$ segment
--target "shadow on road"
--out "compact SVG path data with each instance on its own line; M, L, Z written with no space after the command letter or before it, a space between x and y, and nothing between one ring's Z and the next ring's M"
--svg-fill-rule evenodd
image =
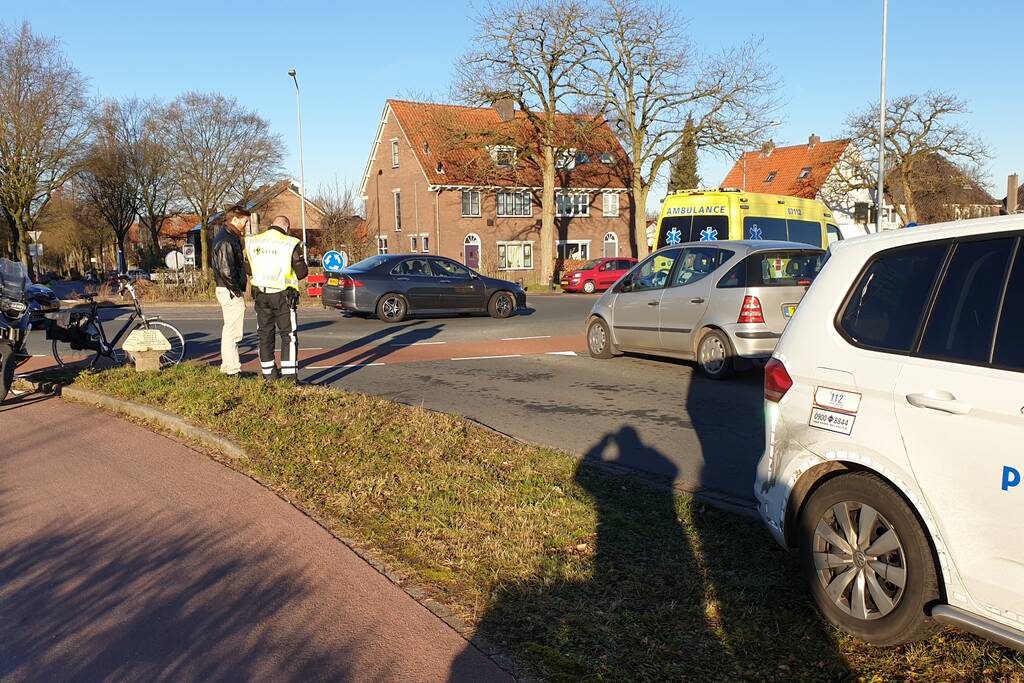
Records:
M54 524L7 546L0 560L0 679L51 680L336 680L347 676L347 666L368 643L352 640L342 652L319 647L317 633L327 625L280 617L290 602L305 596L308 584L303 574L282 569L268 550L253 547L240 554L217 532L197 527L189 514L162 513L140 522L135 511L115 509L67 524Z
M324 367L303 378L304 383L329 385L359 371L364 366L379 362L400 349L430 340L444 330L444 324L438 323L423 327L423 321L415 321L382 329L302 361L299 368L314 368L320 363L326 362L350 351L359 350L358 354L335 362L333 367Z
M529 580L511 581L496 593L477 629L482 645L498 644L547 680L748 680L795 679L842 680L849 677L848 667L831 635L812 608L801 587L795 565L753 519L708 508L698 502L679 499L667 484L677 475L677 467L629 425L600 437L575 469L575 481L589 499L595 515L592 553L582 569L556 555L539 561ZM724 401L721 385L697 377L689 387L686 404L702 447L705 471L731 471L737 458L745 465L752 453L730 451L729 423L752 419L745 407ZM664 475L663 485L611 476L603 468L619 469L627 459L629 466Z

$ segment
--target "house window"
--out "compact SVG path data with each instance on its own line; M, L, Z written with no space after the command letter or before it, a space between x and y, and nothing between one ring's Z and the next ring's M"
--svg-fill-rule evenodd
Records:
M809 167L803 167L799 175L798 176L798 180L800 180L808 178L812 169Z
M584 217L589 216L589 194L585 193L567 193L563 192L556 195L556 216L561 217L581 216Z
M570 170L575 167L577 160L576 150L567 150L558 155L555 160L556 168Z
M618 241L617 234L613 232L609 232L605 234L603 242L603 254L605 258L618 257Z
M613 155L609 152L603 152L598 155L599 161L603 164L609 165L614 163L614 159Z
M378 237L378 254L388 254L388 239L385 237Z
M602 197L603 201L602 207L603 215L606 217L615 217L619 216L619 193L605 192Z
M516 152L515 148L507 146L499 146L494 149L494 158L495 162L498 167L509 167L513 166L516 160Z
M418 235L410 235L410 253L418 253Z
M589 155L585 152L578 152L575 156L575 165L577 166L590 163L591 160Z
M777 171L773 170L773 171L769 172L767 176L765 178L763 182L766 183L771 183L777 175Z
M462 207L461 214L464 217L477 217L481 216L480 196L480 191L462 191L461 196Z
M420 239L421 253L429 253L429 234L420 234Z
M589 260L589 240L561 240L557 242L557 258L562 259Z
M497 212L498 217L532 216L531 197L529 191L517 191L515 192L498 192L496 196Z
M504 270L529 270L533 268L532 257L532 242L520 241L513 242L497 242L498 258L498 268Z
M393 190L395 221L395 230L400 232L402 228L400 190Z
M395 139L391 141L391 146L392 168L399 168L399 141Z

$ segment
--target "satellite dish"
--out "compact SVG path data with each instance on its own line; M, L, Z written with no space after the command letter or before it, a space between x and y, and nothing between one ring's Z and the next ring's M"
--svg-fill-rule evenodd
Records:
M175 271L181 270L185 265L185 258L180 251L173 251L166 254L165 262L168 268Z

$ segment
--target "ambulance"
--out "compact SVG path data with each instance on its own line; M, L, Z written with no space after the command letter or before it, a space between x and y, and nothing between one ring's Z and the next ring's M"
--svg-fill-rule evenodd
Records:
M674 192L665 198L656 232L655 249L686 242L747 239L796 242L823 248L842 238L838 225L831 212L821 201L787 196L747 192L734 189L695 189Z

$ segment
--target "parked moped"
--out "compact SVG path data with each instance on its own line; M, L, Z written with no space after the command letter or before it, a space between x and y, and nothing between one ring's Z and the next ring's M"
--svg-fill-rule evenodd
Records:
M8 259L0 259L0 402L5 400L14 380L15 369L31 357L26 348L27 339L31 323L31 315L26 296L27 288L32 284L22 264Z

